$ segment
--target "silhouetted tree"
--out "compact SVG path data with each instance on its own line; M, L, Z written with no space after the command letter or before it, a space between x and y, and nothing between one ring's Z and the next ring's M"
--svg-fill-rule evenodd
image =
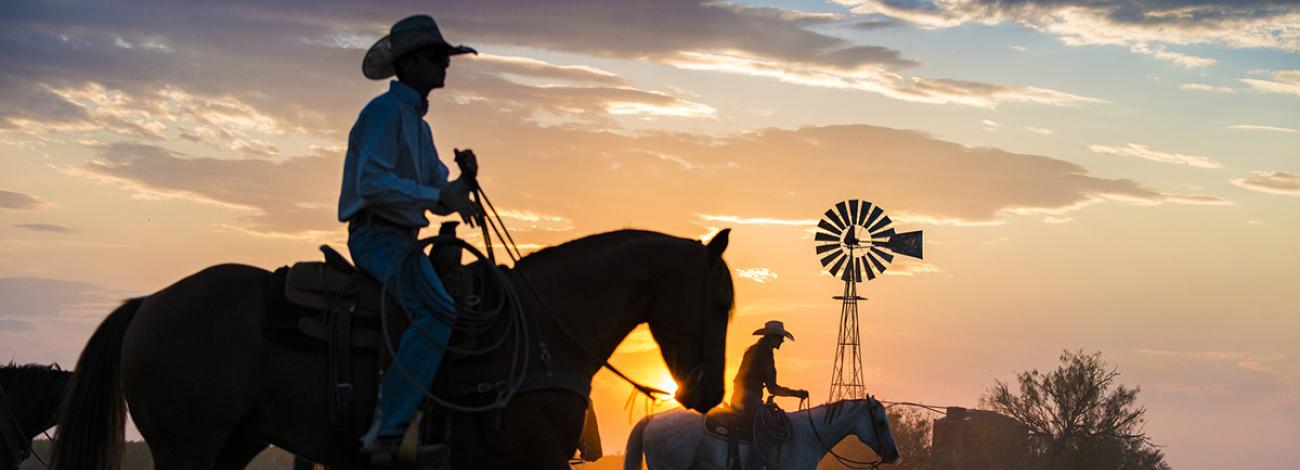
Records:
M1016 388L998 380L981 401L982 406L1016 418L1028 427L1038 467L1055 470L1088 469L1168 469L1161 451L1153 446L1143 430L1145 408L1137 404L1138 388L1129 388L1115 381L1119 373L1101 360L1100 353L1086 354L1082 352L1064 351L1060 357L1061 363L1057 369L1048 373L1032 370L1018 375Z
M930 416L914 409L905 409L897 411L891 409L889 413L890 430L894 437L901 456L900 461L890 470L925 470L931 468L931 443L932 421Z

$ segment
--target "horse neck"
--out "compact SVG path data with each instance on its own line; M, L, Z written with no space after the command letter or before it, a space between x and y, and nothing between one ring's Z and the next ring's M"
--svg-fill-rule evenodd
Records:
M817 455L818 460L842 440L852 434L855 426L859 420L863 419L866 409L865 405L849 401L841 401L815 407L804 412L809 416L800 417L802 426L809 426L809 417L815 429L809 429L808 432L801 433L802 438L809 441L806 445L818 450ZM826 417L833 408L838 408L834 416L827 422Z
M562 246L549 249L558 250L539 259L525 259L518 267L534 285L550 311L588 349L600 359L607 359L618 345L636 326L649 320L647 304L655 281L674 271L686 269L699 261L704 248L687 240L660 236L619 240L597 246ZM551 348L561 345L569 346L570 359L581 365L580 372L594 374L601 364L592 364L562 333L554 331L557 326L543 315L529 315L547 330Z
M50 396L59 396L62 392L59 382L60 377L70 376L70 372L41 368L20 369L10 368L5 375L4 380L0 380L0 386L4 387L5 398L10 409L28 440L33 438L53 425L58 403Z

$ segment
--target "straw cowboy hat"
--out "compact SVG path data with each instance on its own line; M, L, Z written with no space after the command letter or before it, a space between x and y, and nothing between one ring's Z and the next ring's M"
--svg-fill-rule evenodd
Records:
M772 321L767 321L764 327L754 331L753 335L760 335L764 336L769 335L779 335L787 337L792 341L796 340L793 335L784 329L783 322L774 320Z
M429 46L445 46L450 55L470 53L478 54L473 48L461 45L453 46L444 39L434 19L427 15L413 15L394 24L387 35L378 40L367 52L363 61L362 71L366 78L377 80L390 77L395 74L394 61L408 52Z

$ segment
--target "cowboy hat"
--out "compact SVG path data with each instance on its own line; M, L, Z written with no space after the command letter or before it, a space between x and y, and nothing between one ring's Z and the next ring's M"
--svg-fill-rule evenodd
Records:
M473 48L461 45L453 46L444 39L434 19L427 15L413 15L394 24L387 35L379 39L367 52L363 60L362 71L366 78L377 80L392 77L395 73L394 61L408 52L431 46L444 46L450 55L470 53L478 54Z
M769 335L779 335L787 337L792 341L796 340L793 335L784 329L783 322L774 320L766 322L764 327L754 331L753 335L760 335L764 336Z

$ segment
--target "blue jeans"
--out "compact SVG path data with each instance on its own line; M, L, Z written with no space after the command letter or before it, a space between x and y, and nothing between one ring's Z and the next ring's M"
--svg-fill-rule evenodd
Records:
M433 310L454 316L454 302L439 279L422 250L414 250L402 257L416 240L416 234L380 224L366 224L349 233L348 246L355 264L362 270L384 283L390 296L397 301L413 320L402 336L393 362L382 378L373 426L364 439L367 446L377 437L397 437L403 434L436 374L445 351L439 344L447 344L454 326L434 317Z

